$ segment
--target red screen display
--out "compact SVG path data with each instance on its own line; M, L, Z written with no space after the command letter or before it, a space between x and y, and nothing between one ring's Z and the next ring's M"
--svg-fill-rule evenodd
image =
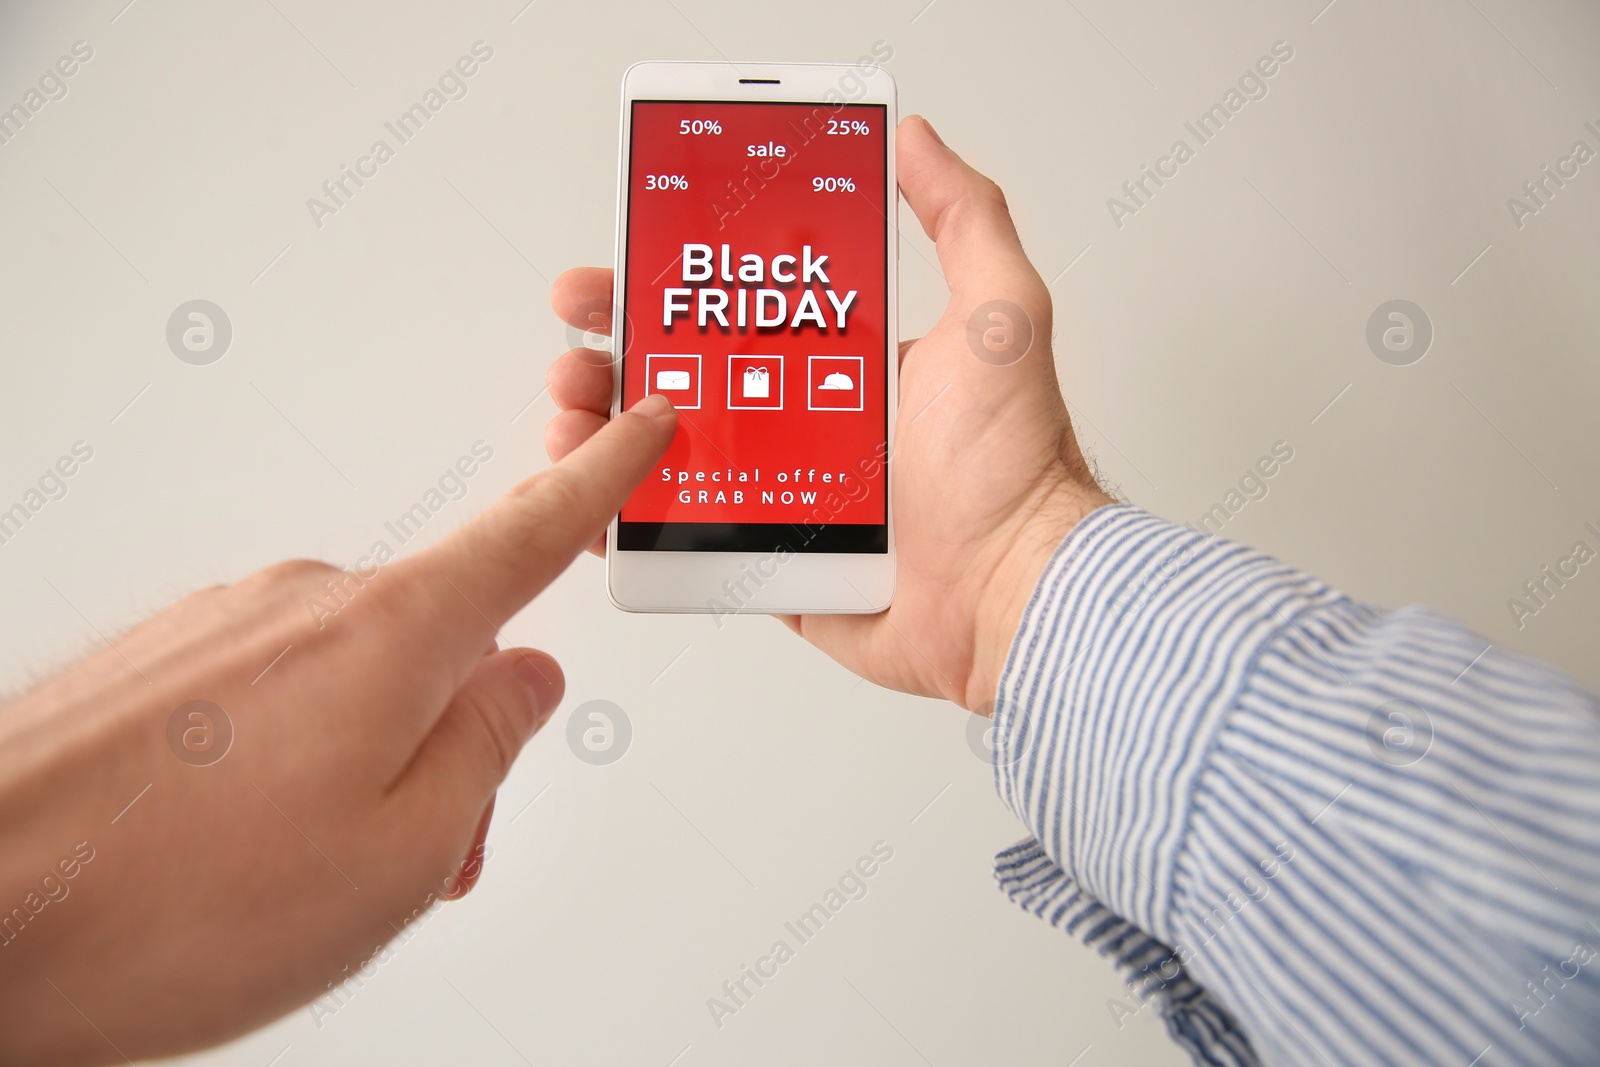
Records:
M667 396L680 411L678 432L664 458L622 508L619 547L762 551L781 541L798 550L882 551L887 513L887 221L886 109L881 105L849 104L635 101L632 106L621 359L624 408L651 392ZM797 542L791 534L797 525L813 534Z

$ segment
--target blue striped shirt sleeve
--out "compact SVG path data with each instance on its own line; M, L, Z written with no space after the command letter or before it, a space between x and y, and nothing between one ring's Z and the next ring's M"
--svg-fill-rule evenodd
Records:
M996 694L996 788L1034 836L997 857L996 878L1016 902L1115 959L1131 989L1117 1016L1155 1005L1172 1035L1202 1063L1600 1063L1600 702L1554 669L1504 651L1424 608L1376 611L1261 553L1157 518L1125 504L1097 509L1071 532L1045 568L1015 638Z

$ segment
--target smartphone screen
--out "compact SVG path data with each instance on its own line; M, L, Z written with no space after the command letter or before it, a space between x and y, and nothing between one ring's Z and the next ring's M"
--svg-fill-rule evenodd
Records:
M617 548L634 551L887 553L888 547L888 239L890 210L887 109L881 104L634 100L631 105L622 320L615 325L624 408L650 393L662 393L678 408L680 425L668 452L619 513Z

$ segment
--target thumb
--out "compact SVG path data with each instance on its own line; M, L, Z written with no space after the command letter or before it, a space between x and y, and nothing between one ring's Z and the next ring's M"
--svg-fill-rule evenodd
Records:
M981 300L1006 299L1020 304L1036 320L1049 314L1049 293L1023 249L1003 193L996 183L973 168L943 142L930 124L918 115L903 120L897 132L898 179L900 188L927 235L935 242L941 266L953 297ZM1044 336L1048 336L1048 321L1036 321Z
M677 414L665 397L650 395L614 419L558 463L518 485L463 528L427 550L396 564L397 584L427 590L419 600L431 632L440 640L460 642L463 654L475 655L489 637L554 579L603 532L626 499L668 447L676 430Z
M485 656L454 696L392 789L413 797L430 812L423 824L470 828L480 821L486 804L506 776L525 743L549 720L564 694L564 677L558 664L547 653L515 647Z

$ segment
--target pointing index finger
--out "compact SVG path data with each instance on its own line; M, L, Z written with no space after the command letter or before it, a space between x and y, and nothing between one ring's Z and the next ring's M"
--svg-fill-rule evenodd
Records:
M676 430L676 413L664 396L651 395L609 423L560 462L518 485L466 526L425 551L395 564L394 586L427 615L429 628L436 642L460 646L463 654L481 652L484 642L571 564L604 530L630 494L664 452Z

